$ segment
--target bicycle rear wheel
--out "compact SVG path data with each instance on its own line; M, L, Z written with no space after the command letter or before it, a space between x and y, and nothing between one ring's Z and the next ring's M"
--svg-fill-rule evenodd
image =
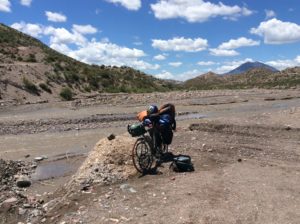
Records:
M147 138L141 137L143 138L138 138L133 147L132 154L133 163L135 167L140 173L144 173L150 171L151 167L152 169L153 160L153 156L151 150L151 143Z

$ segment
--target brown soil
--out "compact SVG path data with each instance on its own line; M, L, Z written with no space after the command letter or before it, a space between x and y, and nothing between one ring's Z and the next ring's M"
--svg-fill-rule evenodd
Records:
M300 107L300 94L299 90L289 91L245 90L247 91L202 92L169 94L161 95L159 102L175 102L178 113L178 129L174 134L174 139L169 151L175 154L189 154L195 167L195 172L177 173L169 169L170 163L163 163L156 174L141 176L133 171L129 154L133 140L127 135L117 135L117 138L110 141L102 139L88 155L83 165L68 183L66 188L58 188L55 193L45 199L47 210L34 221L48 223L190 223L287 223L300 224ZM108 106L103 110L99 110L98 114L115 114L119 119L121 114L131 115L142 108L140 101L143 97L130 95L127 103ZM80 111L82 118L90 117L95 109L104 108L100 102L84 103L66 117L59 117L56 113L40 114L37 119L45 120L44 116L50 119L77 119ZM24 112L24 108L9 108L14 111L15 117L29 123L32 119ZM135 122L129 119L119 120L108 124L109 128L125 130L126 123ZM107 166L110 173L117 172L116 178L109 181L89 183L88 179L99 180L106 175ZM19 121L7 118L4 111L2 121L9 126ZM150 101L146 95L144 105L155 101L150 93ZM55 120L54 127L63 127L64 123ZM203 114L205 118L195 119L194 113ZM96 132L103 122L96 120ZM59 129L60 136L68 134L65 130ZM21 136L29 133L21 131L14 134ZM93 126L86 125L88 130L93 130ZM37 134L53 132L46 130ZM6 139L5 128L2 137ZM24 221L24 217L20 216L19 220ZM81 124L87 124L84 118ZM7 149L8 154L14 152Z

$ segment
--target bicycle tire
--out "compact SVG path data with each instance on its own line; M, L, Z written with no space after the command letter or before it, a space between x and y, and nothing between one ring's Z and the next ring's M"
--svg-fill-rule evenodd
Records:
M153 156L152 151L151 142L150 138L146 138L147 136L139 138L138 138L133 147L132 152L132 156L133 164L136 169L138 172L143 173L150 171L151 167L152 169L153 160Z

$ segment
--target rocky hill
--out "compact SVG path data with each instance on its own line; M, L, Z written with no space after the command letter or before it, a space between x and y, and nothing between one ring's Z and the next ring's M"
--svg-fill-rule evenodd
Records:
M300 88L300 67L296 67L283 70L284 71L274 72L269 69L263 68L253 68L246 72L240 74L232 75L219 75L212 73L208 73L189 80L183 83L183 88L194 89L234 89L257 88L280 88L284 89L289 88Z
M0 24L0 101L10 101L23 103L25 102L50 101L64 99L66 100L86 94L108 92L140 92L163 91L172 90L175 85L167 81L161 80L129 67L123 66L122 67L89 65L75 60L51 49L38 40L2 24Z

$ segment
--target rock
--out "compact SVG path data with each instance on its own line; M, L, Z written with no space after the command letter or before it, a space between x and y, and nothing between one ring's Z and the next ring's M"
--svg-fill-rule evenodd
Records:
M7 199L2 203L0 205L0 211L6 212L14 205L18 202L18 199L14 197L10 197L12 198Z
M59 201L59 199L54 199L46 203L41 207L46 211L50 208L56 205Z
M111 140L115 139L116 136L113 134L111 134L106 138L111 141Z
M31 156L28 154L24 156L26 157L24 158L29 158Z
M35 217L42 215L42 212L40 210L36 209L34 209L31 213L32 216Z
M18 214L20 215L24 215L25 214L27 210L22 208L19 208Z
M21 188L26 188L31 186L31 182L27 176L20 176L18 180L16 181L16 185Z
M90 184L86 184L81 187L81 191L88 191L90 188L91 187Z
M285 128L285 130L291 130L292 129L290 125L287 125Z
M39 162L37 161L41 161L45 158L41 156L40 157L36 157L35 156L34 161Z
M236 161L241 162L242 162L242 159L240 158Z
M14 204L19 200L17 198L13 197L8 199L7 199L2 203L5 204Z
M123 192L127 191L131 193L136 193L137 191L129 185L127 184L122 184L120 187L120 188Z
M29 204L23 204L23 207L26 208L31 208L31 205Z

